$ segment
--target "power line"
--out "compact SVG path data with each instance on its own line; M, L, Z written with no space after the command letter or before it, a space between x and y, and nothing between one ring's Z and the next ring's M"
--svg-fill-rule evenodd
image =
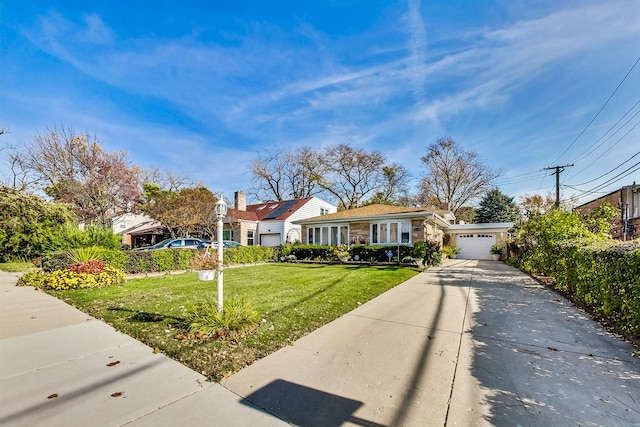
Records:
M566 187L574 189L578 191L582 191L583 192L576 197L582 197L582 196L595 193L608 185L615 183L625 178L635 172L640 170L640 162L638 162L633 165L624 171L604 182L589 190L584 191L577 188L570 186Z
M582 186L597 180L611 173L622 166L623 165L639 155L640 155L640 151L634 155L617 166L609 171L603 174L596 178L590 180L583 183L578 184L574 184L574 186Z
M596 148L589 153L587 152L599 142L625 118L634 108L640 104L640 99L612 126L597 140L590 146L581 153L573 162L576 162L587 156L595 151L599 148L606 142L610 140L613 136L621 130L634 118L640 113L640 109L617 130L596 147Z
M616 88L596 114L591 120L579 134L571 143L558 157L554 162L554 163L558 161L562 156L568 152L568 151L578 140L586 131L600 114L608 104L613 97L636 66L640 61L640 56L638 58L630 69Z

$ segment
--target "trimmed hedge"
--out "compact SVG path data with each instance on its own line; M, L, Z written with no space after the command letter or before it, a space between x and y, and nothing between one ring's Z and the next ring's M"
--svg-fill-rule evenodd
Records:
M239 246L239 247L224 249L223 252L223 264L247 264L256 263L273 262L276 258L277 248L260 246ZM212 248L211 252L215 254L216 250Z
M582 240L572 240L557 244L554 249L545 255L545 260L540 270L524 269L532 273L539 273L553 277L555 288L569 295L577 302L606 317L623 332L640 338L640 241L626 242L608 241L596 243Z
M418 242L414 245L400 245L372 246L364 245L342 246L310 245L285 245L280 248L280 255L289 260L293 259L298 260L336 261L341 260L356 260L364 262L388 262L389 258L387 254L390 250L392 254L391 261L396 262L410 258L412 259L427 259L427 265L437 264L438 260L431 260L432 255L439 254L439 249L437 244L426 244L422 242Z
M199 251L192 249L163 249L151 251L132 251L110 250L105 249L100 255L100 260L115 268L123 271L127 274L139 274L149 272L160 272L176 270L188 270L191 261ZM276 248L257 246L244 246L240 247L224 249L224 264L244 264L270 262L276 260ZM43 257L43 271L50 272L67 269L74 262L67 252L56 252ZM211 250L214 257L217 250Z

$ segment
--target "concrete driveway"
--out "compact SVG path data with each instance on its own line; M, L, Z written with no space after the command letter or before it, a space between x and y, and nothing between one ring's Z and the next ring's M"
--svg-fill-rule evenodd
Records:
M511 426L640 426L640 360L630 356L634 348L604 331L580 311L527 276L499 262L454 260L422 273L342 317L234 375L219 384L207 383L203 376L43 292L15 285L15 276L0 272L0 426L284 426L467 426L488 425Z
M640 360L631 356L633 347L608 333L569 303L520 272L500 262L461 260L450 260L440 267L430 269L331 323L223 381L222 385L250 402L285 421L297 426L438 426L453 425L549 426L580 425L625 426L640 425Z

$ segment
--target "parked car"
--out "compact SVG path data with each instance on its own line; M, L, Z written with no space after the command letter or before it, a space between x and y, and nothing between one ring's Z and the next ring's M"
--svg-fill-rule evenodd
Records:
M198 249L202 249L217 248L218 242L216 241L206 240L202 240L200 246L199 244ZM231 248L241 246L238 242L230 240L223 240L223 248Z
M172 249L197 249L203 240L196 238L170 238L162 241L154 245L150 246L136 248L133 250L140 251L145 251L171 248Z

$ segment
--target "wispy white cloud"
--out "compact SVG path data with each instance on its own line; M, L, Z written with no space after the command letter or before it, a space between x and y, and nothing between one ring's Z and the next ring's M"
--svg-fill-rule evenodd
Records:
M425 94L424 88L427 80L426 67L427 39L425 26L420 11L420 0L408 0L408 11L405 19L407 20L410 37L409 47L410 55L408 59L408 67L410 71L414 95L419 103L423 101Z
M614 49L620 44L640 39L640 3L632 1L578 2L551 13L532 12L518 21L502 23L502 27L473 28L450 36L449 40L427 38L428 19L419 0L408 0L402 13L385 11L396 25L372 30L363 38L374 41L356 51L343 48L344 43L358 44L349 36L328 35L301 18L290 30L259 21L244 24L242 31L224 33L229 43L198 38L198 32L173 38L126 38L96 14L86 14L76 23L56 12L41 17L37 26L24 31L34 45L97 80L127 93L164 102L201 126L202 134L135 118L117 127L118 111L107 109L103 125L83 119L100 134L122 139L128 133L133 141L155 141L154 156L187 168L189 162L184 152L191 152L208 161L216 151L207 147L232 147L237 135L247 141L246 147L230 148L226 155L247 159L254 155L255 146L281 144L322 146L347 141L357 145L381 149L393 139L395 157L415 164L415 147L450 131L451 122L459 117L468 120L524 96L524 88L541 77L553 80L552 72L579 72L588 57L603 49ZM575 122L591 110L586 107L565 112ZM82 115L71 105L62 106L78 121ZM543 140L546 136L538 134L531 139ZM187 149L175 149L178 143Z

